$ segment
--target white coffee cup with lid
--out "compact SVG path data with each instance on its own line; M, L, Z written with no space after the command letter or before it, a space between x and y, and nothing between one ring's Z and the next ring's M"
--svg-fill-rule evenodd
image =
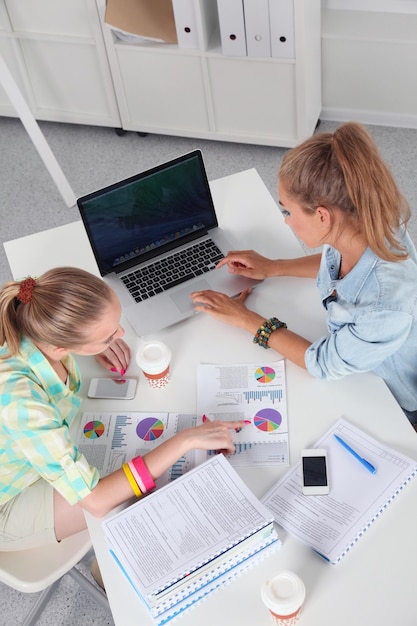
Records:
M305 598L305 587L303 581L294 573L290 571L284 570L277 573L273 578L266 580L261 589L261 596L265 605L269 610L274 623L280 626L293 626L297 622L303 602Z
M171 350L167 345L160 341L154 340L144 341L140 343L136 355L136 362L142 370L150 386L154 388L161 388L166 386L170 379L170 374Z

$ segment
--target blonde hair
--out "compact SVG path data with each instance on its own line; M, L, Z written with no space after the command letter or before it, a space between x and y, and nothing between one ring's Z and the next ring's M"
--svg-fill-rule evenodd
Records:
M28 301L20 301L18 297L21 283L17 281L11 281L5 284L0 292L0 345L7 344L9 355L15 355L18 351L23 335L33 341L70 349L74 349L87 342L92 328L103 316L103 312L111 299L112 291L103 280L83 270L72 267L60 267L48 271L36 279Z
M315 211L320 205L330 210L339 209L356 228L376 255L387 261L400 261L408 258L408 253L397 237L400 227L406 225L410 217L410 209L407 201L400 192L388 167L381 157L373 140L367 130L355 121L341 125L334 133L319 133L288 152L284 157L279 171L279 177L288 195L306 209Z

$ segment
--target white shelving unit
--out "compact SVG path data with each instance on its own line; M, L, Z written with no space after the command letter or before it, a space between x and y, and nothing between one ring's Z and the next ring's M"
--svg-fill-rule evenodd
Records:
M123 128L129 130L276 146L290 147L312 134L319 118L321 106L320 0L294 0L295 34L295 59L277 58L227 57L222 54L216 0L195 0L199 45L198 49L181 48L171 44L129 44L118 39L104 23L105 0L97 0Z
M120 118L95 0L7 0L0 0L0 53L13 76L35 119L120 127ZM4 91L0 87L0 114L13 117L16 113Z
M177 45L149 43L129 44L116 38L112 30L104 24L105 0L0 0L0 52L36 119L110 126L126 130L276 146L291 147L312 134L321 113L321 25L320 0L294 0L294 58L229 57L222 54L216 0L195 0L199 47L195 49L182 48ZM0 89L0 115L16 115L6 94Z

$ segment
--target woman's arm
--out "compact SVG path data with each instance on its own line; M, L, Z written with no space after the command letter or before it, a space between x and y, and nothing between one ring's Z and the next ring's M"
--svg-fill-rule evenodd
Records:
M286 276L316 278L319 270L321 257L321 254L309 255L293 259L282 259L272 260L265 257L252 250L229 252L227 256L218 263L217 268L227 265L229 272L255 279L263 279L276 276Z
M196 310L204 312L221 321L246 330L249 334L248 341L251 341L265 320L260 314L248 309L244 303L251 290L244 290L237 298L231 298L222 293L209 290L200 292L194 292L192 296ZM306 368L304 358L306 350L312 343L288 329L280 328L273 332L269 338L268 345L282 355L301 367Z
M230 453L234 452L234 447L231 437L231 430L245 427L244 421L222 422L217 421L213 422L206 422L200 426L184 430L146 454L143 459L151 476L156 479L160 476L190 449L213 449ZM89 495L79 502L80 506L96 517L101 517L117 506L132 498L134 494L123 470L120 469L101 479Z

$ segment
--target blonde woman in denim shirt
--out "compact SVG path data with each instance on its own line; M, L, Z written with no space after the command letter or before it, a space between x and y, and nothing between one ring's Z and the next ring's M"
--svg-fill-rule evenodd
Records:
M293 332L277 318L268 319L246 307L245 300L251 291L245 291L236 300L212 291L193 293L197 310L204 311L218 319L247 330L261 347L271 347L315 376L324 379L339 378L350 373L372 371L383 378L411 422L417 425L417 257L415 248L406 231L406 225L410 215L409 207L366 129L359 124L352 122L340 126L334 133L317 134L285 154L279 173L280 208L286 222L308 248L322 247L322 253L289 260L270 260L252 251L232 251L218 264L228 266L230 272L260 279L275 276L311 277L316 279L321 299L327 313L328 335L311 342Z

